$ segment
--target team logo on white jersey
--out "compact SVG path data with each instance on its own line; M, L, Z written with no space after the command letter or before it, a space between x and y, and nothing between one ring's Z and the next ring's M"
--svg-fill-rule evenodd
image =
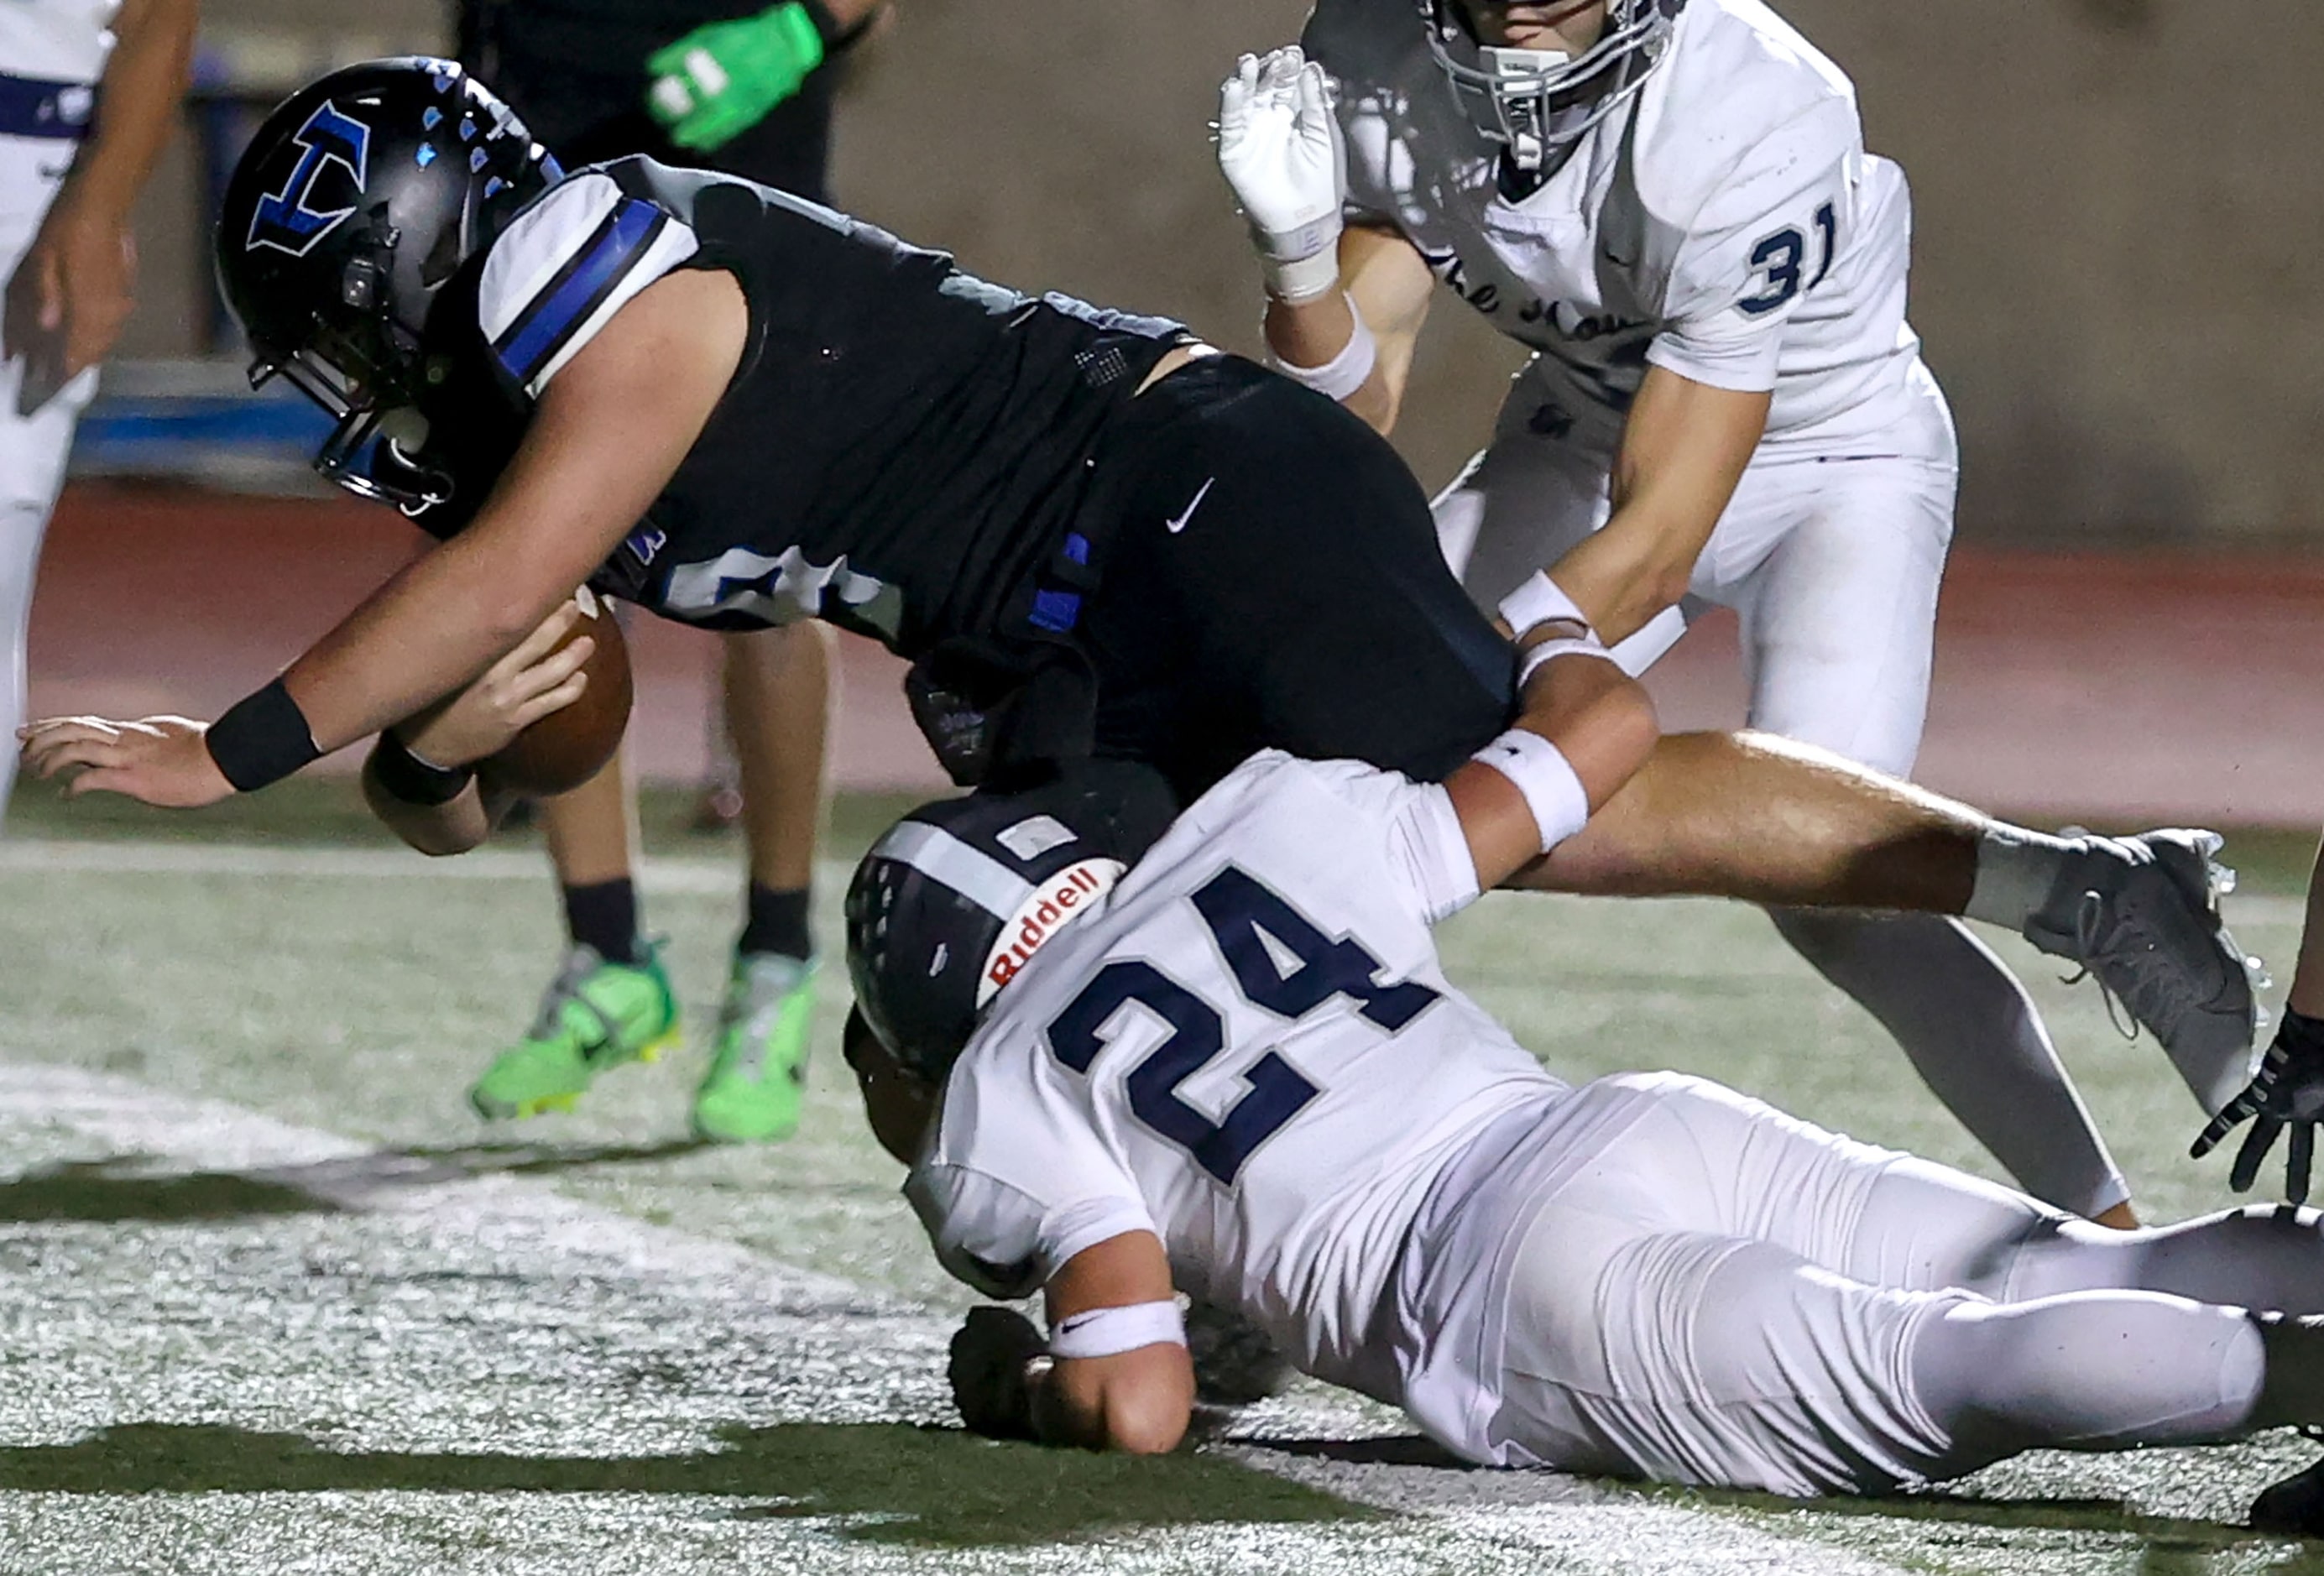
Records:
M1100 858L1079 862L1039 884L1002 926L985 962L976 1000L980 1008L1017 974L1035 953L1084 908L1093 905L1114 886L1127 868L1120 861Z

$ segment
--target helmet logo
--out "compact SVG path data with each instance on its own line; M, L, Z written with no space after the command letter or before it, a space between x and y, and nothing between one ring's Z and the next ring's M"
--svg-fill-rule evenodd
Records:
M365 188L370 127L340 113L327 99L317 107L290 140L301 151L297 162L279 191L263 196L256 204L245 244L246 249L272 248L296 256L304 255L353 212L353 206L324 210L309 205L316 183L328 163L336 161L346 170L359 193Z
M1126 868L1120 861L1101 858L1079 862L1038 884L1013 915L1005 919L988 954L975 999L980 1008L1011 981L1036 953L1086 906L1093 906L1119 881Z

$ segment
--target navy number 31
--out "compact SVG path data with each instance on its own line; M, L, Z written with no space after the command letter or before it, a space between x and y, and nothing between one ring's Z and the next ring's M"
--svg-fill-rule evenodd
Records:
M1836 214L1833 205L1828 201L1817 208L1812 219L1821 239L1821 257L1813 278L1803 281L1803 268L1809 244L1796 226L1787 226L1760 239L1748 256L1755 273L1765 272L1768 281L1765 290L1738 301L1738 308L1748 315L1761 315L1783 306L1803 288L1811 289L1821 281L1831 265L1836 245Z

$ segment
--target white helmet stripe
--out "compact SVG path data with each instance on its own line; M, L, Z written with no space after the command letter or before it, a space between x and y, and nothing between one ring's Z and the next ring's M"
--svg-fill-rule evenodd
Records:
M904 863L969 899L1003 922L1018 913L1034 893L1035 887L996 860L941 828L908 819L895 825L874 848L875 854Z

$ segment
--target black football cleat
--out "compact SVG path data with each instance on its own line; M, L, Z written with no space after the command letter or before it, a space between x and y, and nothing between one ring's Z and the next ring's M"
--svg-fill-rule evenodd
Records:
M2324 1536L2324 1459L2266 1488L2255 1500L2248 1514L2248 1525L2256 1531L2307 1536Z

